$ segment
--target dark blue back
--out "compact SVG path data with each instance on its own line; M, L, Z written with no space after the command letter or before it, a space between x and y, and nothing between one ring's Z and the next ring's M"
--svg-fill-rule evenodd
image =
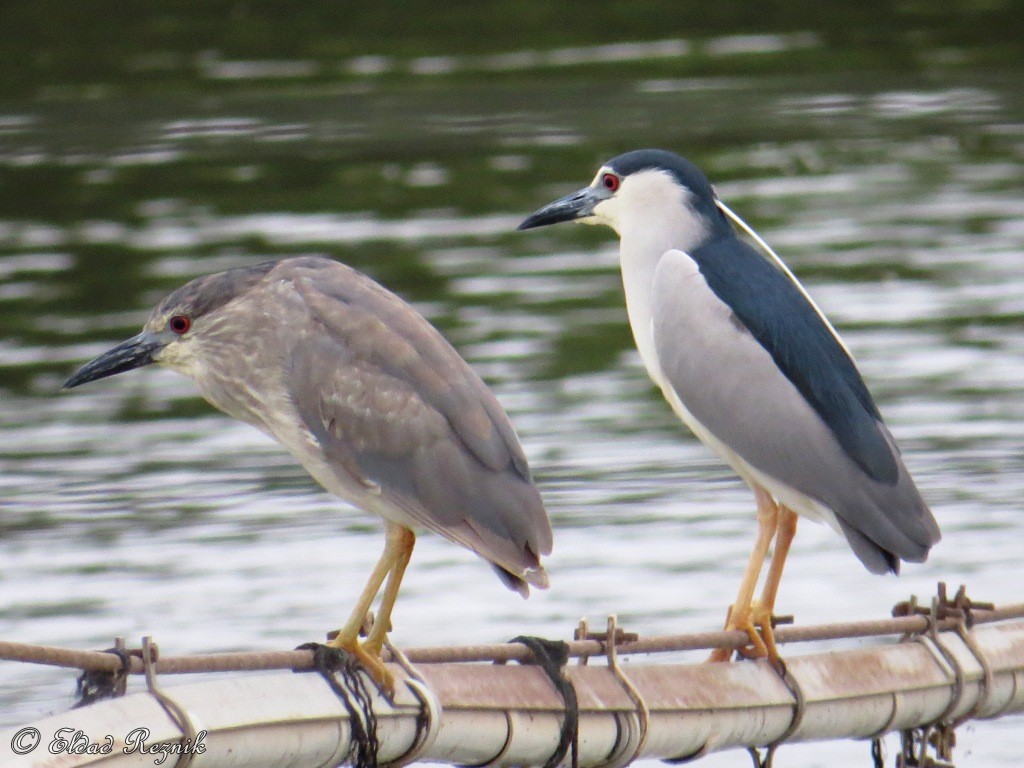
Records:
M794 385L831 430L846 453L875 481L894 485L899 473L897 462L880 426L881 416L854 363L794 283L778 268L748 244L731 233L719 236L689 253L698 265L709 286L719 299L729 306L737 318L769 353L780 370Z

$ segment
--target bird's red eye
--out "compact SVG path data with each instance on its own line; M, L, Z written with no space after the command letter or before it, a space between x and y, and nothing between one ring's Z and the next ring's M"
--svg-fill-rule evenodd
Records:
M184 315L175 315L170 318L168 322L168 326L171 331L178 335L182 335L188 332L191 326L191 322L190 318Z
M601 177L601 182L605 189L614 192L620 187L620 181L619 177L611 173L606 173Z

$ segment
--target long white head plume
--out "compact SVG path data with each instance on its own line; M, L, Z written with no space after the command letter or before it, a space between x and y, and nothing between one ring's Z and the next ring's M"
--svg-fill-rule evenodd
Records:
M763 250L790 279L815 311L836 340L852 360L853 356L848 348L831 323L813 299L785 263L763 239L737 214L729 208L726 204L716 197L714 203L737 225L760 246Z

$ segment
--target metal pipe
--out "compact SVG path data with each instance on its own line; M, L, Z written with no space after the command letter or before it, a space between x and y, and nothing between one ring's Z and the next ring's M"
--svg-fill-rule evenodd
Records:
M786 678L765 662L673 665L629 664L621 668L648 711L646 734L639 733L638 704L610 667L596 663L567 666L564 673L575 686L580 706L579 765L585 768L622 765L637 757L671 759L737 747L762 746L779 740L798 741L869 737L885 732L975 717L991 718L1024 711L1024 621L1006 621L910 638L909 642L787 658ZM457 764L533 765L543 763L557 746L564 704L542 671L534 666L447 663L418 665L426 686L399 685L394 704L375 696L380 763L398 762L421 746L417 759ZM274 767L285 764L300 768L337 764L351 752L350 713L320 675L274 673L209 680L163 689L202 737L203 753L196 756L193 768ZM124 750L134 729L149 729L148 745L178 745L185 730L150 693L136 693L0 732L0 765L11 768L116 768L154 765L154 755ZM80 732L89 743L110 743L109 755L49 753L61 728L66 735ZM20 756L11 751L31 728L39 731L39 746ZM424 708L416 690L432 704Z

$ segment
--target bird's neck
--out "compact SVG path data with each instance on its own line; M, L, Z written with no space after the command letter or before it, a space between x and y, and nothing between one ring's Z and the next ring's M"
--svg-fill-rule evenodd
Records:
M652 320L652 299L655 271L663 255L670 250L691 251L707 238L708 226L700 216L679 215L665 216L655 210L652 215L626 222L620 228L620 262L628 316L638 350L651 377L659 384L661 375L654 343Z

